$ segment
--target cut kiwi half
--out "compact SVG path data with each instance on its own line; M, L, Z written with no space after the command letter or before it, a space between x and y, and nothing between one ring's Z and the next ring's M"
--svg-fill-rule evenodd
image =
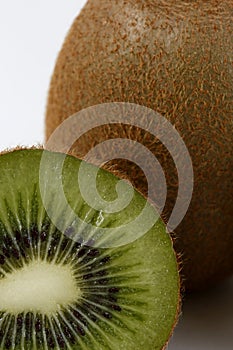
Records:
M180 284L177 260L171 239L167 233L163 222L158 216L156 209L128 184L106 171L85 163L74 157L40 149L16 149L0 155L0 349L54 349L111 350L162 349L166 344L176 323L180 308ZM95 174L96 193L90 185L90 174ZM121 208L116 206L117 195L122 196ZM136 222L139 216L142 222Z

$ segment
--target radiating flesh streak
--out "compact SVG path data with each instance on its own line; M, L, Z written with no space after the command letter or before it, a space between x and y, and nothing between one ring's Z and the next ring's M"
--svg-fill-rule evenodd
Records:
M38 313L49 315L58 311L61 306L66 307L71 304L76 302L81 296L81 292L78 287L70 265L58 265L39 260L31 262L23 267L23 268L6 275L0 282L0 310L6 311L15 314L23 312L40 312Z

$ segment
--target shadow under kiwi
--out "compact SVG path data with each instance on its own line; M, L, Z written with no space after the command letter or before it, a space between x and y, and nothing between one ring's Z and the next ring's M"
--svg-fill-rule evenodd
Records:
M233 348L233 277L214 288L202 292L186 295L183 302L182 314L178 325L168 346L168 350L232 350Z

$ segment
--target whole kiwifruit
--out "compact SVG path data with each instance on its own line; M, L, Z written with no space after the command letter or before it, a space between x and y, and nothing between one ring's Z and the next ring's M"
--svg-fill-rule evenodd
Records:
M178 265L171 240L165 229L165 225L154 208L138 193L127 184L106 171L67 155L45 151L41 149L16 149L0 155L0 349L31 350L73 349L80 350L117 350L121 349L134 350L161 350L166 344L176 322L180 306ZM115 212L111 208L116 199L125 200L130 199L129 204ZM84 189L88 189L92 178L100 196L93 197L93 190L86 193ZM122 198L116 197L120 185ZM148 219L137 223L141 215Z
M233 273L233 149L233 2L229 0L188 1L180 0L159 1L155 0L89 0L70 30L58 58L52 78L48 100L46 122L46 139L64 119L86 107L107 102L130 102L149 107L168 119L179 132L186 144L192 159L194 171L194 190L192 200L187 213L180 225L175 230L177 251L182 253L184 261L184 275L187 290L200 289ZM166 174L168 193L165 214L168 218L175 203L178 187L177 174L173 161L165 147L156 139L142 130L124 125L117 125L110 127L104 127L93 130L88 137L84 136L74 145L73 152L82 157L92 147L106 139L114 137L128 137L145 145L159 160ZM133 164L125 160L115 160L105 166L130 180L142 193L147 194L147 182L141 171Z

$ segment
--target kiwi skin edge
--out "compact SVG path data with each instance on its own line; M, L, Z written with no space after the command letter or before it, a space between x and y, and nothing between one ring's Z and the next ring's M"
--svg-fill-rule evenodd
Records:
M179 298L177 306L176 318L174 323L173 326L173 330L172 328L171 332L170 336L171 335L176 324L178 320L178 317L180 313L180 308L181 300L179 295ZM10 152L27 150L30 148L17 147L17 148L9 150L4 151L0 154L3 155L8 153ZM43 150L43 148L39 146L37 147L32 147L29 149L34 150ZM180 258L176 259L179 260L179 259ZM179 282L180 284L180 279Z
M46 119L46 140L61 122L71 115L87 107L106 102L130 102L149 107L167 118L176 128L186 143L192 159L194 168L194 192L189 210L182 222L176 230L175 249L183 255L183 271L186 290L193 291L206 288L231 275L233 271L233 223L232 219L233 205L232 178L232 145L233 75L232 71L233 33L233 2L228 0L219 1L215 0L191 2L169 0L165 2L157 1L121 0L117 2L89 0L75 21L68 34L57 60L49 91ZM73 147L72 154L82 157L96 144L112 137L127 137L142 143L152 152L162 164L168 184L168 199L164 214L168 218L174 205L177 192L177 176L173 162L165 148L150 136L136 129L130 130L125 127L120 128L116 126L109 131L108 127L94 130L88 135L82 137ZM145 179L135 166L123 160L107 163L108 169L119 176L127 177L140 192L146 194L147 189Z

